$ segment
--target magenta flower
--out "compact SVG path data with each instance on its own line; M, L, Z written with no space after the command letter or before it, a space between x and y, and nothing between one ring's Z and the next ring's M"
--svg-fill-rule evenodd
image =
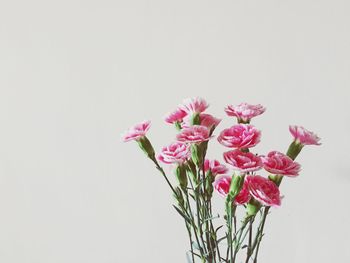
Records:
M252 147L256 145L260 142L261 132L252 125L244 124L238 124L236 125L235 125L230 128L223 130L220 134L218 138L218 141L223 145L227 147L234 148L248 148Z
M232 178L231 176L220 176L220 177L216 179L214 183L214 187L218 193L224 197L226 197L229 192L231 182ZM246 183L244 183L242 188L240 192L235 198L234 202L237 204L241 204L242 205L246 203L250 200L250 194L248 189Z
M280 206L281 202L280 192L279 189L275 183L268 179L258 175L254 175L256 176L247 176L246 179L247 184L249 191L251 195L252 196L262 204L266 206Z
M298 174L300 170L300 164L299 164L286 155L280 152L276 151L272 151L266 156L268 157L262 157L263 164L265 170L273 174L279 175L283 175L293 177L298 176Z
M204 171L207 172L210 170L213 176L215 176L219 174L224 174L228 171L227 167L219 162L220 161L214 160L210 160L206 159L204 163Z
M162 148L162 149L158 157L159 160L166 164L173 164L175 163L180 164L188 160L190 156L190 150L189 145L179 142L175 142L168 146Z
M202 142L207 141L210 139L209 130L207 127L198 125L195 125L188 128L183 129L177 136L177 140L181 142L190 143L198 143Z
M289 130L292 135L296 141L297 142L304 145L320 145L320 138L314 133L308 130L301 126L296 126L291 125L290 127L289 125Z
M173 112L169 114L165 117L165 121L170 124L174 124L176 122L182 122L184 118L187 114L186 112L179 108Z
M248 122L254 117L260 115L265 112L266 109L261 105L260 104L256 105L252 105L247 103L242 103L236 106L230 105L225 108L225 112L226 112L228 116L232 116L237 117L238 121L247 123Z
M256 171L262 168L262 161L260 157L250 152L242 152L241 150L237 149L232 151L226 152L224 154L224 159L227 163L231 165L237 170L238 170L243 173L249 172Z
M187 114L200 113L204 112L208 107L209 105L204 99L197 97L193 98L189 98L184 100L182 105L181 105L178 107L187 113Z
M138 140L146 135L146 132L149 130L151 123L150 121L143 121L143 122L136 125L132 127L122 135L123 141L125 142L133 140Z

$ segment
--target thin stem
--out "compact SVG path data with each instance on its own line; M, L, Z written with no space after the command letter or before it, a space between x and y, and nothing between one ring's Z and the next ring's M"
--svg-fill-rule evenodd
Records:
M206 253L205 245L202 235L201 226L199 216L198 198L196 187L195 189L192 182L192 180L189 180L192 188L195 195L196 206L197 212L197 217L198 227L196 226L190 203L188 195L186 196L189 207L191 213L192 223L194 227L194 231L196 238L197 243L201 251L201 252L203 256L203 252L199 240L197 232L197 229L198 228L200 235L201 233L201 236L200 236L204 250L205 255Z
M195 263L194 257L193 244L192 237L191 228L187 223L186 226L187 228L190 241L190 247L191 251L192 263Z
M153 159L152 160L156 166L156 167L161 173L166 181L168 185L171 189L175 196L177 196L177 194L174 188L166 175L166 174L163 169L159 164L155 158Z
M203 252L203 250L201 246L200 245L199 239L197 234L196 225L194 219L194 218L191 207L189 197L187 192L186 196L186 200L187 202L190 215L190 217L191 221L195 236L201 255L202 259L204 257Z
M254 260L254 261L252 262L257 263L257 259L260 246L263 235L263 232L266 220L269 210L270 207L265 207L264 212L262 219L262 222L260 230L257 234L258 235L259 235L257 242L257 244Z
M248 242L247 253L247 257L245 263L248 263L249 262L250 254L251 247L252 243L252 228L253 220L251 220L249 226L249 237Z

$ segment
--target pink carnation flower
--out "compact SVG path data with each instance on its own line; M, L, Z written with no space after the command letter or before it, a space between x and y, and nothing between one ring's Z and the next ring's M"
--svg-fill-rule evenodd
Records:
M206 141L210 139L209 130L207 127L198 125L195 125L188 128L183 129L177 136L177 140L182 142L189 143L198 143Z
M199 116L200 121L200 125L204 126L210 129L214 126L218 126L221 121L221 119L219 119L209 114L201 113ZM193 116L188 115L183 119L182 128L187 128L191 126L191 117Z
M226 112L228 116L232 116L237 117L238 121L248 122L254 117L255 117L265 112L266 109L261 105L260 104L256 105L252 105L247 103L242 103L236 106L230 105L226 107L225 112Z
M220 134L218 138L218 141L223 145L227 147L234 148L248 148L252 147L256 145L260 142L261 132L252 125L244 124L238 124L236 125L235 125L230 128L223 130Z
M210 129L213 127L217 127L221 121L221 119L219 119L209 114L202 113L201 115L200 113L200 122L202 126L205 126Z
M169 164L177 163L179 164L184 162L188 160L190 156L190 150L188 145L180 142L175 142L168 146L162 148L161 152L158 157L158 159L164 163Z
M275 183L268 179L258 175L254 175L256 176L247 176L246 179L247 184L249 191L251 195L252 196L262 204L266 206L280 206L281 202L280 193L279 189L276 185Z
M305 145L320 145L320 138L314 133L308 130L301 126L291 126L293 125L289 126L289 130L292 135L297 142L302 144Z
M184 100L182 105L181 105L178 107L187 113L190 114L196 113L200 113L204 111L208 108L209 105L204 99L197 97L193 98L189 98Z
M188 114L187 113L181 109L179 108L173 112L169 114L165 117L165 121L168 123L173 124L176 122L182 122L184 117Z
M227 167L219 162L220 161L214 160L210 160L206 159L204 163L204 171L207 172L210 170L213 176L215 176L219 174L224 174L228 171Z
M219 176L214 183L214 187L218 193L224 197L226 197L229 192L231 182L232 178L231 176ZM240 192L235 198L234 202L237 204L242 204L240 205L247 203L250 199L250 194L246 183L244 182L243 186Z
M224 153L224 159L227 163L231 165L236 169L244 173L249 172L256 171L262 168L262 161L260 157L250 152L245 153L240 150L237 150L239 149L227 152Z
M272 151L266 156L268 157L262 157L264 168L267 171L273 174L280 175L284 175L288 176L293 177L297 176L300 170L300 164L299 164L286 155L280 152L276 151Z
M125 142L133 140L138 140L146 135L146 132L149 130L151 123L150 121L145 121L143 122L138 124L132 127L122 135L122 137L124 141Z

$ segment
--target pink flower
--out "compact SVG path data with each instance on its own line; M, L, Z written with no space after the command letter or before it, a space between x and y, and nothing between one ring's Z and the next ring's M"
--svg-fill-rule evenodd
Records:
M209 105L208 104L204 99L197 97L193 98L189 98L184 100L182 105L179 106L180 108L181 109L187 113L187 114L200 113L204 111L208 108Z
M181 109L179 108L173 112L169 114L165 117L165 121L168 123L173 124L176 122L182 122L184 117L188 114L187 113Z
M177 140L182 142L189 143L198 143L206 141L210 139L209 130L207 127L198 125L195 125L188 128L183 129L177 136Z
M221 119L216 118L213 116L209 114L201 113L199 116L200 121L200 125L204 126L210 129L214 126L216 127L221 121ZM188 115L183 119L182 128L187 128L191 126L191 117L193 116Z
M228 116L232 116L237 117L238 121L248 122L254 117L255 117L265 112L266 109L261 105L260 104L256 105L253 105L245 103L242 103L236 106L230 105L229 104L225 110Z
M188 160L190 156L190 150L188 145L180 142L175 142L168 146L162 148L161 152L158 157L158 159L164 163L169 164L177 163L179 164L184 162Z
M219 174L224 174L228 171L227 167L219 162L220 161L214 160L210 160L206 159L204 163L204 171L207 172L210 170L213 176L215 176Z
M151 123L150 121L145 121L143 122L138 124L132 127L122 135L122 137L124 141L125 142L133 140L138 140L146 135L146 132L149 130Z
M231 165L236 169L243 173L248 172L256 171L262 168L262 162L260 157L250 152L245 153L240 150L237 149L232 151L226 152L224 154L224 159L227 163Z
M222 176L218 178L217 178L215 182L214 183L214 187L218 193L224 197L226 197L229 192L231 182L232 178L231 176ZM246 183L244 183L242 188L240 192L235 198L235 203L238 204L243 204L247 203L250 199L250 194L248 189Z
M267 171L273 174L280 175L284 175L288 176L293 177L297 176L300 170L300 164L299 164L286 155L280 152L276 151L273 151L269 153L267 157L262 157L264 168Z
M236 148L248 148L252 147L256 145L260 142L261 132L254 127L254 126L246 124L239 124L235 125L230 128L223 130L220 134L218 138L218 141L223 145L227 147Z
M302 144L305 145L320 145L320 138L314 133L308 130L301 126L291 126L293 125L289 126L289 130L292 135L297 142Z
M247 184L249 191L251 195L252 196L262 204L266 206L280 206L281 202L280 194L279 189L276 185L275 183L268 179L258 175L254 175L256 176L247 176L246 179Z
M202 113L201 115L200 113L200 122L202 126L205 126L210 129L213 127L217 127L221 121L221 119L219 119L209 114Z

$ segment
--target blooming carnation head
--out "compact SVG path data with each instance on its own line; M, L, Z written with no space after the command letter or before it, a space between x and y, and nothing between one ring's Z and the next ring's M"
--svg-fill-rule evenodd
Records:
M275 183L268 179L258 175L254 175L256 176L247 176L245 180L246 180L249 192L250 192L251 196L252 196L262 204L266 206L280 206L281 202L281 199L279 189Z
M173 123L180 122L180 124L183 120L183 119L187 114L186 112L179 108L173 112L169 113L165 118L165 121L170 124L175 124Z
M210 170L213 176L215 176L219 174L224 174L228 171L227 167L219 162L220 161L214 160L210 160L206 159L204 163L204 168L205 172L208 172Z
M238 170L243 173L249 172L256 171L262 168L262 162L260 157L250 152L243 152L237 149L232 151L226 152L224 154L224 159L227 163L231 165L237 170Z
M198 143L202 142L207 141L210 139L210 132L208 128L204 126L196 125L183 129L177 136L177 140L181 142L190 143Z
M289 125L289 130L293 137L294 137L295 141L303 145L320 145L320 138L314 133L308 130L301 126L299 126L291 125L290 127Z
M189 145L179 142L175 142L168 146L162 148L162 149L158 157L158 159L164 163L169 164L173 164L175 163L180 164L188 160L190 156L190 150Z
M197 97L193 98L189 98L184 100L182 105L179 106L179 108L186 112L188 114L202 113L203 112L207 109L209 105L208 104L204 99Z
M145 136L147 131L149 130L151 123L150 121L144 121L132 127L128 130L122 135L123 141L125 142L133 140L138 140Z
M257 116L265 112L266 109L261 105L260 104L254 105L253 105L246 103L242 103L236 106L230 105L226 107L225 112L226 112L228 116L232 116L237 117L239 123L249 123L252 118Z
M226 197L229 192L230 188L231 180L232 182L232 177L230 176L220 176L220 177L216 179L214 183L214 187L218 193L224 197ZM234 204L243 204L247 203L250 199L250 195L246 183L244 183L242 188L240 192L235 198L234 202L236 203Z
M218 141L223 145L227 147L234 148L248 148L252 147L256 145L260 142L261 132L254 127L253 125L243 124L238 124L236 125L235 125L230 128L223 130L218 137Z
M278 175L283 175L293 177L298 176L298 174L300 170L300 164L299 164L286 155L280 152L276 151L271 151L266 157L262 157L264 168L267 171L273 174Z

